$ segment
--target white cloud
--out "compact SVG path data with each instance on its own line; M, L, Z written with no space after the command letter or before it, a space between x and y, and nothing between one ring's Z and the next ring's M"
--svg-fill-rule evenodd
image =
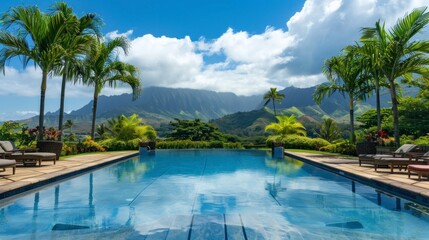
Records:
M154 37L151 33L132 40L131 44L131 48L128 55L122 57L123 60L135 65L141 69L141 74L143 86L174 86L183 82L195 80L197 75L200 73L203 66L203 54L197 53L196 44L188 37L181 39L165 37Z
M133 34L133 30L128 30L127 32L123 33L119 33L119 31L117 30L110 32L105 35L105 38L109 40L116 39L114 38L121 37L129 37Z
M39 113L35 111L17 111L15 112L19 115L36 115Z
M378 19L386 22L388 28L396 23L397 19L404 16L406 12L410 12L414 8L427 5L427 0L386 0L382 1L372 0L307 0L302 10L294 15L287 23L289 34L295 36L299 41L298 45L290 54L295 58L286 66L289 70L291 75L300 75L317 74L321 72L321 67L325 59L337 54L342 48L359 40L361 27L373 27Z

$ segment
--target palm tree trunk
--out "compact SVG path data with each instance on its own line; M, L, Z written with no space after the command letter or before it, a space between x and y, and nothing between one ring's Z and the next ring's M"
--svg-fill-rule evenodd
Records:
M356 142L356 138L354 128L354 107L353 98L354 97L350 96L349 104L350 114L350 130L352 144Z
M91 138L94 139L95 135L95 126L96 116L97 108L98 96L97 89L96 87L94 92L93 107L93 114L92 118L91 133Z
M274 114L276 117L276 111L274 99L272 100L273 102L272 101L273 105Z
M381 109L380 96L380 92L379 79L376 79L376 103L377 121L377 130L380 131L381 129Z
M62 137L63 124L64 110L65 92L65 89L67 77L66 78L67 72L67 61L65 61L64 64L63 74L62 78L61 93L60 105L59 116L59 123L58 130L61 132L59 136L59 140L61 141Z
M399 120L398 103L397 99L396 88L394 82L394 80L390 79L389 80L390 89L392 104L393 122L394 132L395 144L398 148L400 144L399 125Z
M44 136L43 128L44 124L44 112L45 98L45 94L47 86L47 72L46 70L42 70L42 74L41 93L40 103L39 120L39 131L38 136L39 140L43 140Z

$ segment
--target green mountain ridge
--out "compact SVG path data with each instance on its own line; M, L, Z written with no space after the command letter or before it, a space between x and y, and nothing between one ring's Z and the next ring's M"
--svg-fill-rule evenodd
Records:
M144 89L141 95L136 101L132 101L132 94L124 94L116 96L100 96L97 114L97 124L103 123L108 119L123 114L128 116L136 113L147 123L158 129L167 129L166 125L175 118L184 119L193 119L198 118L204 121L211 121L223 131L234 134L239 133L245 136L252 136L256 134L263 134L264 127L270 122L275 120L271 108L271 103L264 109L262 96L238 96L232 93L218 92L204 90L186 89L177 89L157 87L149 87ZM327 117L331 117L340 123L346 124L349 120L348 99L340 94L336 93L325 99L320 106L315 104L312 97L315 87L305 88L288 87L280 91L286 96L280 104L275 104L279 114L286 115L294 114L303 121L314 124ZM71 119L74 123L73 131L84 134L89 132L92 113L92 100L88 104L77 110L65 115L65 120ZM367 101L358 103L355 109L356 117L367 110L375 107L373 99L368 99ZM56 128L58 123L58 112L45 114L45 126L52 126ZM23 121L31 127L38 125L38 116ZM388 106L388 95L384 94L382 99L383 107Z

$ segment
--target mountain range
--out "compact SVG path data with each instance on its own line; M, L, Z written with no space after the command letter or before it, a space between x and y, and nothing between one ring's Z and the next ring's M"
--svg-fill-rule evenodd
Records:
M143 90L141 96L133 102L131 94L125 94L114 96L100 96L98 101L97 116L98 123L102 123L108 119L123 114L127 116L136 113L148 123L158 129L166 125L175 118L184 119L193 119L198 118L204 121L211 121L223 130L233 133L235 128L249 128L249 130L260 130L261 126L275 119L270 110L264 108L264 102L261 95L249 96L238 96L232 93L190 89L178 89L158 87L148 87ZM348 99L339 93L334 94L324 100L321 105L316 105L312 97L315 87L305 88L288 87L278 92L285 94L285 98L276 107L279 114L295 114L298 118L306 121L317 122L326 117L331 117L338 121L348 122ZM92 100L82 108L65 115L65 119L71 119L74 123L74 132L89 132L92 113ZM375 102L371 97L368 101L357 104L355 111L357 116L369 109L374 108ZM58 112L45 114L45 125L57 127L58 117ZM38 116L23 121L30 126L35 126L38 122ZM384 107L388 106L389 94L382 94L382 102ZM271 108L271 103L266 106Z

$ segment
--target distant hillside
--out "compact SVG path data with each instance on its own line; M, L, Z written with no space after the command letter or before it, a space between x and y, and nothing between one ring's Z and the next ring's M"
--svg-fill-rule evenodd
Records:
M117 116L121 114L130 115L135 113L142 117L150 124L158 127L163 123L167 123L174 118L187 119L191 119L198 118L207 121L221 117L225 115L241 111L249 111L254 110L261 100L262 96L238 96L232 93L217 92L204 90L184 89L177 89L157 87L148 87L143 90L141 95L136 101L132 101L132 94L124 94L117 96L100 96L98 101L97 116L97 121L102 122L109 118ZM89 103L80 109L65 115L65 119L72 119L82 131L89 129L92 113L92 100ZM46 121L45 125L57 127L58 117L58 113L46 113ZM38 117L34 117L24 121L34 127L38 122Z
M221 131L233 134L240 136L259 136L264 135L264 127L275 120L274 115L266 109L263 108L259 110L255 110L248 112L240 112L228 115L218 119L210 121L213 124L218 127Z
M131 93L117 96L100 96L97 114L97 123L102 123L108 119L122 114L129 115L136 113L148 123L152 125L163 133L168 130L165 125L175 118L186 119L198 118L204 121L215 120L211 121L224 131L241 135L250 136L256 134L263 134L263 127L274 119L270 113L271 103L267 105L267 109L263 110L263 103L262 96L252 96L248 97L238 96L232 93L220 93L212 91L187 89L176 89L156 87L149 87L144 89L141 95L136 101L132 101ZM287 115L294 114L299 119L308 123L318 123L325 117L330 117L341 123L348 123L348 98L337 93L325 99L320 106L315 104L312 97L315 87L305 88L288 87L280 91L286 96L280 104L276 104L278 114ZM89 132L92 113L92 100L80 109L65 115L65 119L71 119L75 124L73 128L74 132L85 133ZM358 116L369 109L375 108L375 101L373 97L356 105L355 115ZM57 127L58 117L58 112L54 113L47 113L45 119L45 125ZM390 94L382 93L382 107L388 107ZM24 121L30 126L35 126L39 123L37 116ZM416 89L404 89L404 95L412 95L416 93Z

